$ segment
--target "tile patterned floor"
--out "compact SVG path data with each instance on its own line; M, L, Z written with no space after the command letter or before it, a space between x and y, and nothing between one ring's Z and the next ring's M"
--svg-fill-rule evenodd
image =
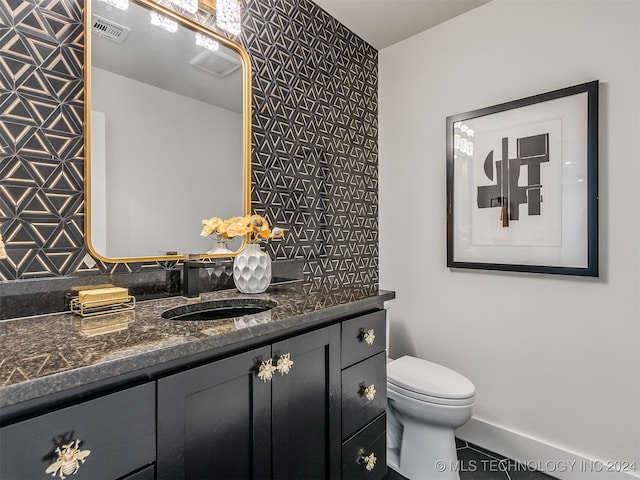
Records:
M460 480L551 480L554 478L503 456L464 441L456 440L459 464ZM405 477L390 469L384 480L406 480ZM419 480L432 480L426 477Z

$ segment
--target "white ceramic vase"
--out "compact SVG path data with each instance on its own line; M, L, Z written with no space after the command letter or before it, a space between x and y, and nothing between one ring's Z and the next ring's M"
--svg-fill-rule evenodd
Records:
M269 286L271 281L271 260L269 256L266 252L262 251L259 244L247 244L243 250L234 257L233 276L236 287L241 293L247 293L252 294L264 292Z

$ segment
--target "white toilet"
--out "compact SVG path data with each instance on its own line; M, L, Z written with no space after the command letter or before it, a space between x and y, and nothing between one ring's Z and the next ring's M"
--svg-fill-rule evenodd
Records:
M464 424L472 415L475 396L475 389L473 384L461 374L435 363L409 356L405 356L387 363L387 391L388 399L387 422L387 462L388 466L410 480L459 480L454 433L454 429Z

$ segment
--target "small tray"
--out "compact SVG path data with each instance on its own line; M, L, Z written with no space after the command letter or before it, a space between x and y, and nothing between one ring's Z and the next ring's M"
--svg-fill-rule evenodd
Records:
M132 310L135 308L135 297L130 295L124 297L118 298L118 303L107 305L102 305L96 306L95 303L103 303L104 299L92 301L80 302L78 296L71 299L70 304L71 312L78 315L85 317L117 312Z

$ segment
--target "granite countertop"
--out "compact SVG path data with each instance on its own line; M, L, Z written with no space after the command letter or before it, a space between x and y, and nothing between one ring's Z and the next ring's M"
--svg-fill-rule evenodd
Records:
M181 297L175 297L138 302L134 310L91 317L82 317L69 313L45 315L0 321L0 336L3 340L0 349L0 407L5 407L88 384L206 352L212 352L223 347L241 346L252 340L307 326L314 326L362 310L379 307L382 302L393 299L395 294L389 291L379 291L377 287L332 287L321 284L296 283L270 287L265 293L257 295L243 295L234 290L228 290L203 294L198 301L234 298L257 298L275 301L279 305L266 312L237 318L211 321L191 321L167 320L160 316L167 309L195 302Z

